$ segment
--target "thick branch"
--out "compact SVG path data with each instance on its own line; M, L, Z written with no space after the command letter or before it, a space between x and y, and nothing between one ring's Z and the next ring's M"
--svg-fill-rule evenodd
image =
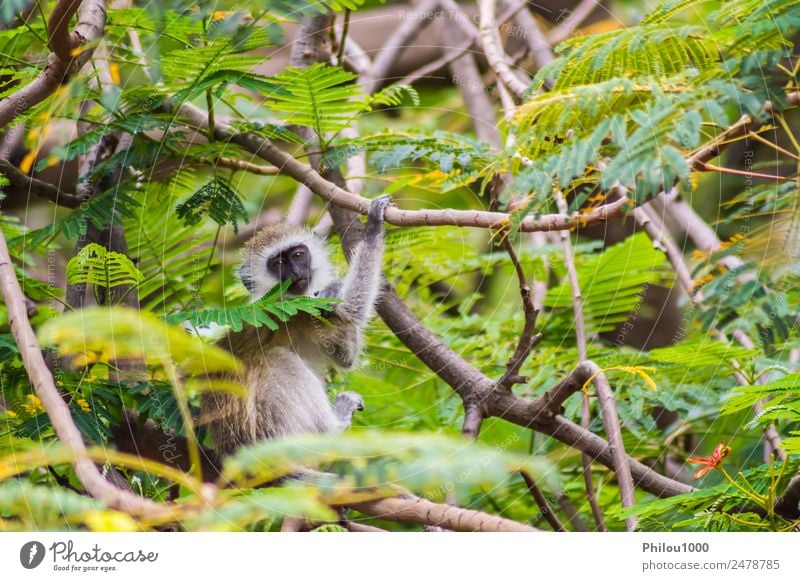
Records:
M62 0L56 4L48 21L48 41L51 49L61 61L68 63L72 57L71 52L73 48L73 43L69 31L69 22L77 10L82 0Z
M81 200L79 197L73 194L63 192L57 187L47 182L31 177L27 175L6 159L0 157L0 173L6 177L16 189L34 193L39 196L47 199L59 205L70 208L75 208L80 204Z
M106 10L104 0L85 0L78 9L78 23L74 31L75 43L74 48L88 42L88 47L75 57L64 61L55 52L49 55L45 68L34 81L0 101L0 130L15 118L44 100L87 62L94 50L92 43L102 37L105 23ZM58 5L72 4L75 0L65 0Z
M397 522L409 522L431 526L436 526L455 531L476 532L537 532L536 528L515 521L473 510L435 503L421 498L387 498L348 505L349 507L369 516Z
M635 502L634 486L627 455L624 448L621 426L616 407L612 390L604 373L600 372L595 372L594 384L599 401L604 428L608 442L620 491L621 503L623 507L630 508ZM636 517L627 517L626 522L627 531L635 530Z

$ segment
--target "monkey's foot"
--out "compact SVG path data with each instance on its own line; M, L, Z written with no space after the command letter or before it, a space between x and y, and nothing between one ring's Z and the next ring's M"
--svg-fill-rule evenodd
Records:
M364 411L364 403L362 397L356 392L349 391L340 393L336 396L333 408L334 414L341 423L343 430L351 425L353 416L356 411Z

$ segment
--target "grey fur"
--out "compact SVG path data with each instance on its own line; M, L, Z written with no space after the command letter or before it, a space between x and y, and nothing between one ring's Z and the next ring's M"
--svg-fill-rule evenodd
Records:
M384 244L384 211L390 202L388 195L372 200L364 240L358 245L344 281L337 280L320 243L309 233L286 226L268 227L254 237L247 247L240 273L249 290L260 290L275 282L268 279L264 258L299 241L310 248L313 273L307 292L312 295L342 298L329 316L329 325L302 313L291 318L287 324L275 331L247 327L238 333L231 333L219 343L240 359L244 365L243 373L232 378L246 386L248 393L246 398L222 391L209 392L203 395L201 422L206 423L215 439L218 453L223 456L233 453L238 447L262 440L312 432L339 432L350 426L354 412L363 408L363 400L356 392L344 392L337 396L335 406L330 405L324 376L330 366L349 368L355 364L362 345L363 332L378 297Z

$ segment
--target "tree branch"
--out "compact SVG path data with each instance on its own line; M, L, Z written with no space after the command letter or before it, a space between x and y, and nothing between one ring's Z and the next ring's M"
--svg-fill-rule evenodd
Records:
M27 175L6 159L0 157L0 171L11 183L11 185L20 190L35 193L36 195L49 200L58 205L70 208L75 208L79 206L81 202L80 196L64 192L57 187L47 182L31 177Z
M371 201L355 194L327 180L312 168L302 163L269 141L257 135L231 132L227 124L216 122L216 140L234 142L278 168L280 174L287 175L306 186L326 201L339 207L366 215ZM386 211L386 221L390 224L407 227L416 226L452 226L494 229L508 225L513 218L513 214L474 210L403 210L390 206ZM520 230L525 232L566 230L602 222L621 214L630 200L621 198L583 214L576 212L567 216L559 213L542 215L538 218L526 217L520 224ZM207 116L194 106L182 103L178 114L188 120L193 127L208 128Z
M517 275L524 314L524 324L514 353L506 365L507 370L497 382L497 389L510 390L513 383L523 383L528 380L519 376L520 369L532 350L541 340L541 334L534 333L539 312L534 304L532 292L515 250L509 239L505 236L502 243L508 254Z
M104 29L106 12L104 0L84 0L77 9L78 22L71 39L75 44L70 45L69 55L76 48L86 44L90 45L78 55L64 60L54 52L49 55L45 68L34 81L0 101L0 130L15 118L44 100L87 62L94 50L92 43L102 37ZM72 14L68 10L77 0L62 0L56 7L63 15ZM63 46L63 35L59 29L56 33L55 43L61 53ZM65 18L51 19L51 25L60 27L68 22L69 16Z
M498 78L517 98L521 98L527 89L527 85L518 79L509 66L500 42L497 23L495 15L495 0L478 0L480 12L480 26L481 42L490 67L496 74Z
M476 532L536 532L536 528L515 521L473 510L435 503L421 498L408 498L396 497L369 501L348 505L349 507L369 516L397 522L409 522L431 526L436 526L455 531Z
M561 231L560 236L567 276L572 292L572 298L577 349L580 362L587 361L587 340L585 322L583 311L583 301L570 241L570 235L568 231ZM593 479L590 456L584 453L582 457L583 473L587 497L593 516L598 527L602 531L607 531L602 512L599 505ZM591 421L591 409L589 400L587 395L583 392L581 406L581 426L588 431ZM555 195L558 209L563 214L567 214L567 205L561 192L556 190Z
M566 530L551 507L549 505L545 496L534 480L526 473L522 471L521 475L527 487L545 520L550 524L554 531L561 532L566 532Z

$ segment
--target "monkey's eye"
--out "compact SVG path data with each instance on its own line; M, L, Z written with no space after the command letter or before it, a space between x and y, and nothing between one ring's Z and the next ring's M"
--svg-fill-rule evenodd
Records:
M305 252L301 251L297 251L293 254L293 258L298 259L299 259L305 256Z

